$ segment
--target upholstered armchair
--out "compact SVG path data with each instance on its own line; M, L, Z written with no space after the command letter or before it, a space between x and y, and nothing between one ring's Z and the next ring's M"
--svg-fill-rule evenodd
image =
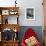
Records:
M21 46L41 46L41 45L38 39L37 38L37 34L33 31L34 30L30 28L28 29L27 30L25 33L23 38L22 39Z

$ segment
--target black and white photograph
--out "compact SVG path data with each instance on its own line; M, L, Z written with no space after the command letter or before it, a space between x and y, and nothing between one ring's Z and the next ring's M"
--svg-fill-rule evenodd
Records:
M26 8L26 19L29 20L35 20L35 8Z

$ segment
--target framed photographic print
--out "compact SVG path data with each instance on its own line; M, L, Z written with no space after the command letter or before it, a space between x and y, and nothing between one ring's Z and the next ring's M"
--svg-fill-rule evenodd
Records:
M28 20L35 20L35 8L31 7L32 8L26 8L25 13L26 11L25 15L25 19Z
M9 15L9 10L2 10L2 15Z
M11 16L13 17L9 17L8 22L8 24L17 24L18 23L17 20L18 22L17 18L19 17L15 16Z

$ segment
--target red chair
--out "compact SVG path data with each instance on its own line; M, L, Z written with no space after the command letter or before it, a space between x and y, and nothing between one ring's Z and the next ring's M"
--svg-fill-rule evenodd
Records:
M28 29L27 30L25 33L24 37L22 39L21 46L27 46L25 42L25 39L29 39L28 38L33 36L37 39L37 35L36 34L33 30L33 29L30 28ZM41 46L40 42L37 40L38 42L37 43L35 46Z

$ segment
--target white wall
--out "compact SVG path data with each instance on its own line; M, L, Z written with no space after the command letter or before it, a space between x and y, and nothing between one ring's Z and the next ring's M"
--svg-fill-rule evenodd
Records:
M43 9L42 4L42 0L17 0L18 4L20 8L19 16L20 14L19 19L19 24L22 26L43 26ZM31 21L29 21L25 20L25 8L27 8L28 7L34 7L35 9L35 17L36 17L34 21L29 20ZM6 6L6 7L9 6L14 6L15 5L14 1L16 0L8 0L10 1L6 0L0 0L0 6L3 6L1 7Z
M20 22L20 25L24 26L22 25L26 26L24 25L29 26L42 26L43 24L43 13L42 8L43 8L42 4L42 0L20 0L22 1L18 1L21 5L21 9L20 7L21 11L20 14L21 12L20 16L21 20L19 18ZM35 21L31 21L30 19L30 21L26 21L25 18L25 8L27 8L28 7L34 7L35 9L35 17L36 15Z

